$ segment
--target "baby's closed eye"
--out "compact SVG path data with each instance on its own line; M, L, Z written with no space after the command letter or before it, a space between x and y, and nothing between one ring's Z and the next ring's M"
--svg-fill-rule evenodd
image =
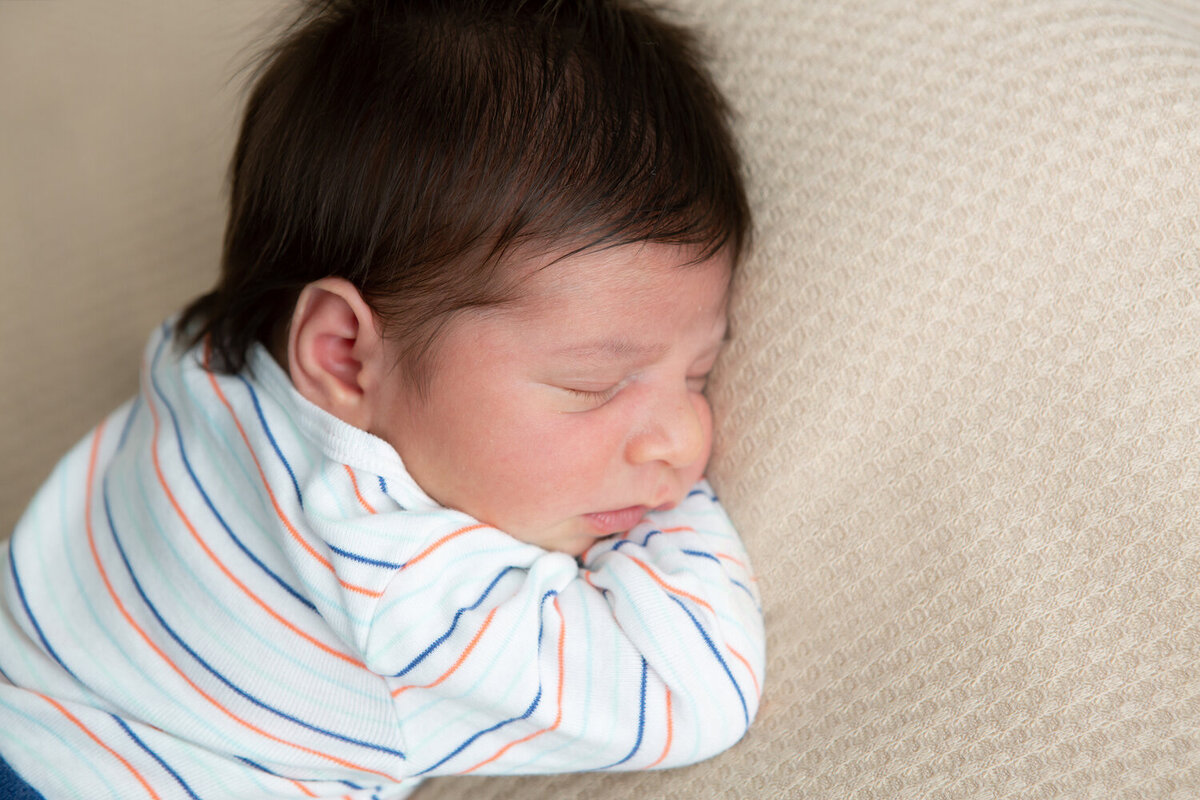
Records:
M620 381L607 384L586 384L564 385L557 387L572 397L586 402L592 407L600 407L617 395L623 385Z

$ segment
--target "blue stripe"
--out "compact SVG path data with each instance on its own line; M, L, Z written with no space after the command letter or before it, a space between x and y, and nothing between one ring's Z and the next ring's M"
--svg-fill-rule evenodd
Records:
M235 756L236 759L258 770L274 777L282 778L286 780L299 780L301 779L288 778L277 772L273 771L262 765L244 756Z
M143 589L133 570L132 566L120 541L112 514L106 477L104 484L104 501L106 514L113 539L135 589L142 600L166 633L204 669L238 695L256 706L281 718L317 733L345 742L403 758L403 752L343 735L321 728L271 706L251 695L231 682L222 674L210 665L183 640L165 620Z
M9 556L10 570L22 605L41 642L48 653L60 666L78 682L83 683L65 664L48 641L30 607L17 571L16 558L10 546Z
M651 529L638 546L645 547L649 540L656 535L662 534L662 531L658 529ZM622 539L615 543L612 549L613 552L617 551L624 545L632 543L633 539Z
M108 475L103 482L103 495L105 511L112 537L136 591L155 618L171 638L182 648L203 668L237 694L257 706L282 718L314 732L345 742L403 758L403 752L346 736L318 727L277 709L252 696L231 682L199 656L168 624L148 597L136 576L120 540L112 513L108 485ZM174 418L174 413L166 399L155 384L155 389L164 405Z
M508 566L503 569L491 582L478 599L470 606L461 608L456 612L450 626L446 632L436 639L421 653L399 672L391 677L402 677L414 668L449 638L456 628L462 616L467 612L477 609L483 602L498 583L508 572L518 568L514 566ZM541 635L539 631L539 644Z
M159 342L150 371L150 380L155 392L170 415L182 462L192 482L207 506L235 545L257 566L281 588L303 605L312 611L317 612L315 605L292 587L255 555L232 530L218 511L196 475L188 457L177 416L155 378L156 365L162 351L165 340Z
M658 529L654 529L649 531L642 541L642 547L646 547L650 539L657 535L661 535L664 533Z
M637 735L633 748L625 757L604 767L598 768L600 771L613 769L629 761L639 750L643 742L646 720L646 701L648 666L644 655L642 661L641 681L639 701L639 719Z
M296 782L311 783L337 783L348 787L355 790L361 790L365 788L348 780L334 780L326 778L300 778L288 777L276 771L271 770L260 764L250 759L243 756L235 756L236 759L255 769L277 778ZM379 791L382 787L376 786L374 790Z
M404 564L374 559L359 555L335 546L331 544L326 543L330 550L338 555L362 564L396 570L402 569Z
M242 383L248 391L261 426L274 452L288 473L300 508L304 509L304 500L294 470L283 453L265 417L263 409L256 391L246 378L240 374L236 376ZM402 565L370 558L356 554L346 550L328 545L333 551L342 556L363 564L391 569L400 569ZM380 476L380 484L386 495L386 486Z
M649 541L654 537L658 535L663 535L663 531L659 529L651 529L645 536L638 546L646 547ZM624 545L632 543L633 539L623 539L616 542L612 548L614 552L618 550ZM694 555L701 555L696 551L685 551L684 552Z
M709 559L715 562L724 569L719 559L715 556L709 553L695 550L685 550L681 552L691 556ZM747 594L758 608L758 605L753 593L746 585L730 576L728 576L731 583Z
M128 726L125 722L118 717L110 714L112 718L138 746L148 754L173 777L180 786L194 800L200 800L200 798L195 794L184 780L156 753L147 746Z
M83 683L70 668L66 666L46 638L29 605L17 571L15 554L10 544L9 554L10 568L23 607L45 649L58 664L79 683ZM140 406L140 396L137 396L132 404L118 439L118 451L122 448L132 426L133 419ZM84 513L89 515L92 509L88 508Z
M730 577L730 581L749 596L752 601L754 601L756 607L761 613L761 607L759 607L756 599L752 591L744 584Z
M543 693L543 688L539 679L539 685L537 693L529 707L520 715L501 722L474 734L448 754L440 760L429 767L414 774L413 778L422 776L436 769L459 754L481 737L497 730L511 723L529 718L537 708ZM540 655L543 640L545 616L540 614L537 648ZM545 593L540 600L539 606L543 608L547 599L557 595L557 591L552 590Z
M296 496L298 504L303 508L304 504L302 495L294 472L290 464L284 456L267 422L256 392L244 376L240 375L236 376L242 383L248 391L261 425L273 449L289 474Z
M142 397L140 391L134 398L119 437L116 452L121 452L124 448L135 418L142 405Z
M389 493L388 487L385 480L381 475L378 478L379 485L382 493L395 503L396 503L398 510L406 510L405 506Z
M301 783L324 783L331 781L325 778L300 778L285 775L277 771L272 770L246 757L234 755L234 758L252 768L274 777L289 781Z
M681 607L691 620L702 637L709 649L717 660L732 684L741 702L746 727L749 727L749 717L747 705L741 689L731 672L727 664L714 643L699 621L679 598L673 595L667 595Z
M256 769L276 777L283 777L274 772L246 757L242 756L235 756L236 759Z
M460 753L482 736L493 732L513 722L524 720L531 716L540 702L543 690L540 684L538 691L531 705L519 716L508 719L473 735L442 759L426 769L416 773L414 777L422 776L436 769Z

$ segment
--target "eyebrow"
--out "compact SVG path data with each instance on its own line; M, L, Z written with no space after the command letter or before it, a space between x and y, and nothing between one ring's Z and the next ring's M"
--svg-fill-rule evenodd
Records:
M566 346L556 351L556 354L584 358L608 358L614 360L641 358L651 358L661 355L669 348L665 345L645 345L636 343L623 339L605 339Z
M670 347L665 344L641 344L624 339L603 339L562 347L554 354L586 359L601 359L606 358L614 360L653 359L665 353ZM716 342L714 349L722 349L731 339L731 329L727 327L721 339Z

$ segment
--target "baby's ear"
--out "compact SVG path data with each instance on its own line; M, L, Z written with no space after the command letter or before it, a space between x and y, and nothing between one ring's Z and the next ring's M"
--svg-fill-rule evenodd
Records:
M294 386L306 399L347 423L365 429L370 421L370 390L378 381L384 354L383 339L376 326L375 314L352 284L344 279L330 277L304 286L292 314L287 343L287 368Z

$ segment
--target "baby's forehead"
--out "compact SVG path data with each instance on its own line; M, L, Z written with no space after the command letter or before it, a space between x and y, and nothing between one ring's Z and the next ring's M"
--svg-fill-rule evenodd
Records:
M723 276L727 288L733 269L733 257L725 250L710 255L699 246L643 242L605 246L581 247L567 243L516 253L501 265L510 284L511 298L516 305L560 300L566 294L601 293L625 295L634 300L645 294L660 291L664 283L686 284L690 272L710 272Z
M697 261L693 249L674 245L636 244L535 259L508 267L516 271L509 299L497 305L468 311L445 343L450 348L502 348L534 358L555 354L582 362L614 362L651 361L683 342L688 348L702 353L719 347L727 332L727 301L731 267L728 258L718 257Z

